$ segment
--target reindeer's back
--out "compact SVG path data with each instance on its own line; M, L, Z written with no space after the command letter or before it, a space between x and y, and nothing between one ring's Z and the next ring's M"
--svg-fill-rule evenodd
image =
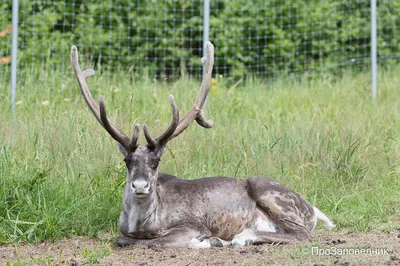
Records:
M236 234L248 227L254 222L254 218L256 203L251 198L248 193L248 186L247 179L243 179L223 177L210 177L191 180L186 180L178 178L166 178L158 190L162 195L164 205L171 209L168 216L163 218L169 219L171 223L191 224L191 226L200 226L199 230L203 230L207 233L224 239L229 240Z

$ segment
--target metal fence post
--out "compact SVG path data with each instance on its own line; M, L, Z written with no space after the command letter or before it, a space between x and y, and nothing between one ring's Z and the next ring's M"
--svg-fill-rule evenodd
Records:
M18 0L13 0L12 7L12 41L11 62L11 72L10 93L10 98L12 113L13 117L15 117L15 103L16 93L17 71L17 61L18 39L18 16L19 4Z
M204 0L204 5L203 24L203 57L207 56L206 55L206 52L204 48L206 46L204 46L207 41L209 41L209 37L210 21L210 0ZM204 78L205 67L203 67L203 68L202 74ZM208 95L205 101L205 104L208 105Z
M203 24L203 48L206 42L209 41L209 37L210 21L210 0L204 0L204 5ZM205 57L205 50L203 49L203 57Z
M371 4L370 2L371 8L371 79L372 97L375 99L377 96L377 40L376 9L376 0L371 0Z

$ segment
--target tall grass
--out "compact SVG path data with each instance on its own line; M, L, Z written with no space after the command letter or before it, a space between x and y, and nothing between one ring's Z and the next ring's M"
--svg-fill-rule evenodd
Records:
M211 94L205 111L207 119L214 119L214 129L205 129L194 124L170 144L162 159L160 171L190 179L206 176L224 175L241 178L253 175L267 175L301 193L333 219L340 229L352 232L400 228L400 177L400 119L399 68L381 73L379 80L379 98L375 101L370 100L369 75L347 76L337 79L326 75L317 80L282 81L267 85L254 78L232 87L221 78L217 81L215 93ZM123 161L114 142L91 115L82 98L75 77L31 72L20 77L16 119L11 118L8 99L8 85L2 84L0 91L0 242L52 240L75 235L93 236L102 231L116 232L125 178ZM88 81L94 96L105 95L109 116L130 135L135 122L147 124L155 136L168 126L171 119L168 94L173 93L182 114L191 107L199 86L197 81L184 79L172 84L157 83L147 79L136 81L119 76L108 77L96 75ZM146 143L142 135L139 142Z

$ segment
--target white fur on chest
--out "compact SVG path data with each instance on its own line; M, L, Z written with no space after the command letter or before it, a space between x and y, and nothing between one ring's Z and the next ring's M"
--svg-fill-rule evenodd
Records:
M140 215L140 207L136 204L135 203L130 206L130 207L128 215L128 226L129 232L137 232L137 226L141 218Z

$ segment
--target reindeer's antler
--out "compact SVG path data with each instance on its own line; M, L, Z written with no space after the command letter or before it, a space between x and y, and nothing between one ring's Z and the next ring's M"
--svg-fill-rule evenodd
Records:
M172 95L169 96L172 112L172 121L168 129L157 138L152 138L146 125L143 125L144 134L148 144L148 148L155 150L162 148L167 142L181 133L195 120L201 127L210 128L214 125L212 120L205 120L202 108L208 94L211 84L211 76L214 60L214 48L211 42L207 42L204 47L206 51L206 57L201 59L204 66L204 74L198 95L192 107L184 116L180 121L179 114L177 105ZM71 52L71 61L83 96L87 104L97 120L109 134L129 152L135 151L138 146L137 142L139 134L140 125L135 125L134 133L130 140L122 131L110 121L107 117L103 96L100 97L100 107L91 95L90 90L85 80L96 73L92 69L88 69L82 72L79 65L78 52L76 47L72 45Z
M100 107L91 95L90 90L87 84L86 79L95 74L94 69L88 69L82 72L79 64L79 60L78 51L76 46L71 46L71 62L77 78L80 88L82 95L88 106L97 120L110 135L118 142L129 152L133 152L138 147L137 142L139 134L140 125L135 125L135 127L132 139L128 137L116 126L107 118L106 110L103 98L103 96L100 97Z
M171 124L169 128L157 138L153 139L150 135L149 131L146 125L143 125L144 134L146 139L148 143L148 147L152 149L158 149L165 145L168 141L182 133L195 119L199 125L206 128L210 128L214 125L212 120L205 120L203 111L202 107L207 97L211 84L211 77L214 60L214 48L211 42L206 42L204 48L206 51L206 57L202 58L202 62L204 67L204 73L202 82L200 88L199 93L192 107L184 116L180 121L179 118L178 109L172 95L170 95L170 99L172 110L173 119Z

